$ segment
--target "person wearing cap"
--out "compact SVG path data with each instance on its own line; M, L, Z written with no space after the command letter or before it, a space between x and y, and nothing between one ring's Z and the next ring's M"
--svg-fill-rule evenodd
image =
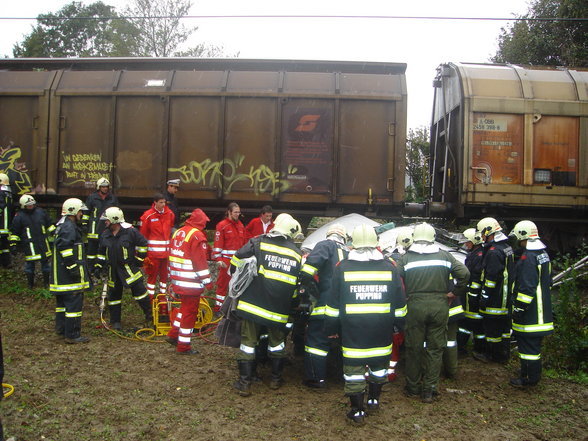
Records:
M15 251L19 249L23 251L25 256L25 272L27 279L29 288L34 288L35 272L35 263L39 261L43 277L43 284L45 288L49 288L50 270L51 272L50 259L52 254L49 242L49 236L53 234L55 227L51 221L46 211L36 205L34 197L30 195L22 195L19 201L21 209L15 216L12 223L10 240L11 246Z
M80 225L83 213L87 208L79 198L69 198L63 204L61 213L63 217L57 222L53 247L52 266L50 281L50 292L56 297L55 327L56 333L65 338L65 342L71 344L84 343L89 341L88 337L81 336L81 323L84 293L91 288L91 281L89 277L89 270Z
M10 231L13 215L13 201L9 178L5 173L0 173L0 265L6 268L10 266L10 248L9 239Z
M105 230L105 221L100 218L107 208L120 205L117 198L111 191L110 182L106 177L101 177L96 182L96 190L87 197L85 205L87 207L82 220L83 225L87 227L87 255L89 267L94 268L99 245L100 235Z
M147 253L147 241L143 235L129 223L125 222L124 215L120 207L108 207L100 219L105 223L106 229L100 234L100 242L95 266L96 272L108 268L108 303L110 327L115 330L121 330L121 307L123 288L130 288L133 297L145 315L145 327L151 327L153 323L151 304L145 285L141 269Z
M166 190L163 194L166 200L166 203L169 208L174 214L175 218L174 225L174 231L179 228L180 220L180 213L178 204L176 194L179 189L180 185L180 179L171 179L167 181L167 186Z
M225 218L219 222L216 226L213 248L211 257L216 263L218 271L216 283L216 303L214 307L215 313L218 313L228 291L229 282L231 278L229 272L230 261L235 252L243 246L247 242L245 228L240 220L241 213L239 205L232 201L228 206L225 214Z
M544 244L540 239L536 225L531 221L525 220L517 223L510 234L524 250L521 256L516 263L514 273L513 307L512 318L512 329L517 339L521 370L519 376L511 379L510 384L516 387L523 387L534 386L540 381L542 368L541 357L542 341L544 337L553 333L554 329L550 290L551 284L551 263Z
M514 254L506 235L502 232L502 228L496 219L489 217L480 220L477 224L477 230L481 235L484 245L484 250L482 264L482 288L479 298L479 311L483 318L483 324L486 343L484 353L474 353L473 357L483 362L493 361L499 363L506 363L510 358L511 319L510 315L511 303L512 279L514 268Z
M236 313L242 318L240 351L237 357L239 378L233 385L242 397L251 395L250 385L255 374L255 349L259 342L261 327L267 327L268 341L268 355L271 361L271 379L269 387L274 390L280 388L283 382L282 373L286 356L286 345L287 325L293 299L296 294L302 258L302 254L293 241L302 232L300 224L288 214L283 213L276 217L274 228L269 233L251 239L231 257L231 272L243 265L246 259L255 256L257 261L257 274L238 299Z
M377 249L378 240L374 227L364 224L355 227L352 233L352 248L347 258L341 261L334 269L331 294L325 309L326 321L326 331L330 338L341 336L341 342L343 355L344 393L349 397L351 409L346 415L349 421L355 424L363 424L365 415L364 403L366 384L366 365L367 369L367 411L377 411L380 406L380 397L383 385L387 382L388 365L392 350L392 338L394 325L406 315L406 302L401 278L397 267Z
M464 307L464 319L461 321L457 338L459 350L465 353L468 340L472 335L473 339L473 352L474 356L480 358L485 352L485 337L483 323L483 318L479 311L479 297L482 285L481 278L482 277L483 241L480 233L474 228L469 228L462 233L464 237L459 241L468 253L464 263L470 272L470 278L467 292L463 298L462 303Z
M345 227L339 223L334 223L327 228L326 239L318 242L308 256L301 270L301 285L307 290L315 293L317 299L313 299L314 306L310 315L306 332L304 363L304 385L311 388L326 388L327 364L327 358L330 348L330 341L324 327L326 305L329 303L333 273L337 264L347 257L349 250L347 246L347 233ZM318 277L318 286L315 285Z
M201 295L207 290L211 290L213 286L208 266L208 257L210 253L206 235L204 231L209 218L201 209L197 208L193 211L183 227L176 231L171 239L169 265L172 285L174 293L180 298L181 306L166 337L167 342L176 346L176 353L180 355L189 355L198 353L191 345L191 334L197 319Z
M262 234L268 233L272 229L274 225L272 221L273 213L272 206L266 205L261 208L260 216L259 216L251 220L247 225L245 229L245 236L246 240L256 237Z
M447 328L450 306L454 298L465 292L469 278L469 270L447 251L441 250L435 242L436 231L429 223L420 223L415 226L413 234L413 243L405 254L399 258L398 263L403 277L408 298L405 333L406 363L406 378L405 395L409 397L420 397L424 403L431 403L438 395L438 385L444 349L447 343ZM449 293L450 277L453 277L455 283ZM423 345L426 341L426 351Z

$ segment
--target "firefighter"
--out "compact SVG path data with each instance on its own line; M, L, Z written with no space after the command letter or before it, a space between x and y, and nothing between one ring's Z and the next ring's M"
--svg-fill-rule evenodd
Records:
M12 193L10 188L9 177L4 173L0 173L0 265L6 268L10 266L10 255L9 238L11 225L13 214L13 204Z
M248 223L245 229L245 234L247 240L251 238L256 237L262 234L268 233L272 229L274 225L272 221L273 213L272 207L268 205L264 205L261 210L260 216L253 219Z
M465 262L466 266L470 272L470 280L468 286L468 290L462 301L464 308L465 317L460 324L458 336L458 346L462 352L466 353L466 346L471 334L473 338L473 350L474 356L478 358L482 357L485 352L485 337L483 323L483 318L479 311L479 297L481 290L481 283L483 248L482 246L483 242L481 235L475 228L470 228L463 232L464 238L460 241L468 252Z
M213 286L208 266L208 259L210 252L204 229L209 219L203 211L197 208L193 211L183 227L176 231L171 239L169 261L171 280L174 293L179 296L181 304L180 309L176 316L172 326L165 340L176 347L176 353L180 355L188 355L195 354L199 352L191 347L191 336L198 314L200 299L205 290L210 290Z
M302 254L293 242L294 238L301 233L301 225L289 214L283 213L276 218L273 230L269 233L252 239L235 253L231 259L232 271L244 264L245 259L255 256L257 263L257 275L241 295L238 300L236 312L242 319L240 352L237 358L240 378L233 384L241 396L251 395L250 385L255 372L255 348L258 343L261 327L266 326L268 337L268 355L271 360L271 379L269 387L275 390L283 384L282 373L286 354L285 341L292 300L295 295L301 266Z
M367 411L376 411L379 407L382 388L387 381L388 366L392 350L392 338L395 322L406 315L406 303L401 279L397 267L377 249L378 239L373 227L363 224L356 227L352 233L352 248L347 258L341 261L334 270L332 291L326 310L326 330L330 338L342 337L343 369L345 382L344 391L350 400L351 410L346 414L349 421L355 424L363 424L365 415L364 404L366 384L365 371L368 366L368 386Z
M326 387L327 365L327 358L330 347L330 341L324 327L325 311L326 306L329 302L333 272L337 264L347 257L349 250L346 244L347 240L347 233L343 224L335 223L328 228L325 240L318 242L307 257L301 271L301 283L309 293L315 293L314 306L310 315L306 332L306 336L304 360L304 377L303 384L308 387L321 389ZM318 288L315 279L318 275Z
M516 387L526 387L535 385L540 381L542 368L541 361L541 349L543 337L552 334L554 329L552 311L550 288L552 282L551 277L551 263L544 244L540 239L536 225L532 221L525 220L517 223L510 234L516 239L524 250L515 267L514 274L514 279L512 328L517 340L521 368L519 377L510 380L510 384Z
M416 224L413 235L413 243L408 250L398 261L404 280L408 299L405 334L406 362L406 380L405 395L412 397L420 396L423 402L430 403L439 395L437 388L441 369L443 352L447 342L447 327L450 305L456 295L460 295L466 289L470 271L447 251L441 250L435 242L435 229L427 223ZM451 275L456 284L453 291L447 292ZM425 351L423 342L428 343Z
M165 193L164 191L164 196L166 200L166 203L169 208L174 214L175 219L174 222L174 231L179 228L180 218L180 213L176 195L179 189L180 185L180 179L172 179L167 181L166 185L167 185Z
M124 215L121 209L117 207L108 207L100 219L105 223L106 229L101 233L98 253L95 268L98 273L108 265L108 300L110 327L115 330L121 330L121 307L123 288L130 288L133 297L144 313L146 326L152 326L152 316L151 303L146 290L141 269L147 253L147 241L143 235L129 223L125 222Z
M482 264L482 288L479 299L479 310L483 318L483 324L486 341L485 353L473 354L476 359L484 362L493 361L506 364L510 357L510 344L511 322L509 314L511 306L511 280L514 268L514 255L507 236L502 232L502 228L496 219L488 217L480 220L477 225L477 229L484 241L484 248Z
M96 185L97 190L89 195L86 200L87 211L84 213L83 222L87 229L87 255L89 267L94 268L99 245L100 235L105 228L105 224L101 217L104 212L107 208L119 205L117 198L110 190L110 182L106 177L102 177L97 180Z
M235 252L243 246L247 242L245 234L245 229L242 223L239 219L241 215L240 207L237 203L231 202L228 206L224 219L217 224L216 229L212 254L212 260L216 261L218 272L216 284L216 303L214 309L215 313L219 311L222 304L227 293L230 279L229 269L230 261Z
M39 262L41 267L44 287L49 289L49 281L51 268L50 264L51 250L49 243L49 236L53 234L55 227L50 220L48 215L43 209L36 206L36 202L33 196L29 195L22 195L19 201L21 209L16 215L13 220L10 239L11 243L11 247L15 250L19 248L24 251L25 257L25 273L27 277L28 285L31 290L34 286L35 274L35 262Z
M166 204L165 198L160 192L154 195L152 207L148 210L144 212L140 219L140 232L148 240L148 250L144 265L147 276L147 290L150 300L160 302L160 314L167 314L167 301L166 297L168 277L168 266L169 246L171 233L174 223L174 214ZM159 277L159 293L156 300L155 295L156 285ZM161 317L160 321L164 320L168 317Z
M84 211L88 209L79 198L69 198L62 204L62 217L56 225L50 286L50 292L56 296L55 330L58 335L64 336L65 342L70 344L85 343L90 340L86 337L81 335L81 321L84 296L83 292L91 288L91 284L81 229L79 227Z

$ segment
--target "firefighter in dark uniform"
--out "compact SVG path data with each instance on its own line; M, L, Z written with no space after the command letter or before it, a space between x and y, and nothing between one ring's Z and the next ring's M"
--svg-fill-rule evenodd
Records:
M116 196L110 190L110 183L107 178L103 177L97 180L96 185L97 190L89 195L86 200L86 211L83 217L83 224L87 226L87 255L89 267L94 268L99 245L100 235L105 228L105 222L100 218L107 208L119 205Z
M525 220L516 224L510 235L514 236L524 250L515 267L514 280L512 328L517 340L521 368L519 377L510 380L510 384L516 387L523 387L536 385L540 381L542 368L541 359L541 349L543 337L552 334L554 329L553 321L550 289L551 283L551 263L544 244L540 239L536 225L532 221Z
M0 265L4 267L10 267L10 253L9 238L11 225L13 214L13 200L9 182L9 177L4 173L0 173Z
M108 207L100 219L105 222L106 229L101 233L99 249L96 262L96 269L99 273L103 267L108 265L108 283L109 289L108 300L110 323L111 329L121 330L121 307L123 288L130 288L133 297L142 310L145 316L145 326L150 327L153 319L150 300L145 285L141 269L147 253L147 240L139 231L130 224L125 222L124 215L121 209L117 207Z
M335 338L340 334L342 340L343 366L345 383L344 392L350 398L351 410L346 414L350 422L363 425L365 415L364 404L366 382L365 373L368 366L368 388L367 407L368 411L378 410L382 387L387 381L388 367L392 349L392 338L395 322L406 315L406 305L403 287L399 272L392 262L377 249L378 239L373 227L363 224L356 227L352 233L352 248L347 258L339 263L334 270L332 292L326 310L326 327L330 338Z
M255 256L257 260L257 275L239 298L236 309L237 314L242 317L240 353L237 358L239 370L239 379L233 384L241 396L251 395L250 387L255 367L255 348L258 343L261 328L266 325L268 337L268 355L271 360L272 371L270 389L278 389L282 383L282 373L286 355L285 340L287 333L287 325L293 299L295 295L301 266L301 252L292 241L301 231L300 224L288 214L282 213L276 218L273 230L269 233L252 239L235 253L231 259L231 271L243 264L243 259Z
M35 261L40 263L45 288L49 288L49 283L51 267L50 265L51 249L49 243L49 236L53 234L55 228L45 210L36 206L36 202L32 195L23 195L19 201L21 209L16 215L13 220L10 239L11 245L15 250L19 248L24 251L25 257L25 272L27 279L29 288L34 288L35 272Z
M464 308L465 318L461 321L458 336L458 346L460 350L465 353L468 340L472 335L473 343L473 350L475 357L483 357L479 354L485 354L485 337L483 323L483 318L479 311L479 297L482 285L481 279L482 271L483 247L482 248L483 241L480 233L474 228L470 228L463 232L464 238L460 241L468 252L465 262L466 266L470 272L470 278L468 286L468 290L462 301Z
M327 229L326 239L317 243L306 259L301 271L301 282L305 289L316 295L315 303L309 318L306 333L306 338L304 362L304 377L303 384L312 388L324 388L327 372L327 358L330 347L330 341L324 327L325 311L326 306L329 302L334 267L347 256L349 251L346 244L347 236L345 227L337 222ZM318 276L318 287L316 287L315 276Z
M414 242L405 254L398 261L405 283L408 300L405 332L406 364L406 381L405 394L410 397L420 395L423 402L430 403L438 394L437 386L439 379L443 353L447 343L447 327L450 305L454 298L466 290L469 277L469 272L465 266L454 258L450 253L440 249L435 242L435 229L425 222L415 226L413 237ZM455 280L454 291L448 292L450 276ZM428 343L425 351L423 342Z
M474 354L475 358L483 362L494 361L500 363L506 363L510 357L510 345L511 323L510 315L511 301L512 276L514 268L514 255L506 235L502 233L502 228L496 219L488 217L478 221L477 228L484 241L482 284L482 289L479 300L479 309L483 319L483 323L486 340L486 352L482 354Z
M62 218L58 221L54 240L52 268L50 282L50 290L56 299L55 325L57 334L65 336L65 342L71 344L84 343L89 341L88 337L81 336L81 321L84 296L83 292L90 289L91 285L81 230L78 225L86 208L82 201L76 198L70 198L65 201L62 207Z

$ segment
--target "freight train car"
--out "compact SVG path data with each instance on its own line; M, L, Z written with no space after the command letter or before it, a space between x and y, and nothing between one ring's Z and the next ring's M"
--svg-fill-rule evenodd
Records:
M588 71L565 69L539 69L505 65L448 63L439 66L434 83L435 93L431 135L431 214L467 219L478 218L491 215L507 220L529 218L561 226L567 222L573 223L572 232L579 233L578 227L585 232L588 210Z
M88 195L98 177L105 176L111 180L115 192L127 207L144 207L167 179L181 179L180 203L185 207L199 206L210 211L221 210L232 200L256 210L266 203L302 215L337 215L353 211L389 216L400 211L404 197L404 181L406 126L406 64L340 62L203 59L0 59L0 170L7 172L17 193L30 192L55 204L67 197Z

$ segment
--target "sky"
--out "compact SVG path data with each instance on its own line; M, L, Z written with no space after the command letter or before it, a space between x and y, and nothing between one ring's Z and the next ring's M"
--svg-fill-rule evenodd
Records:
M239 58L325 60L394 62L407 64L408 116L408 127L413 129L430 124L433 98L432 82L438 65L449 61L485 63L496 51L501 28L513 21L447 20L416 20L384 18L373 19L361 18L202 18L186 21L186 25L199 26L184 49L202 42L224 47L227 54L239 54ZM528 0L494 0L490 2L471 0L360 0L298 0L291 2L280 0L195 0L189 15L302 15L446 17L468 17L509 18L527 13L529 7ZM24 1L3 1L0 17L36 17L39 13L56 12L72 0L28 0ZM36 21L16 20L0 20L0 56L12 56L12 47L29 33ZM121 11L130 0L102 0Z

